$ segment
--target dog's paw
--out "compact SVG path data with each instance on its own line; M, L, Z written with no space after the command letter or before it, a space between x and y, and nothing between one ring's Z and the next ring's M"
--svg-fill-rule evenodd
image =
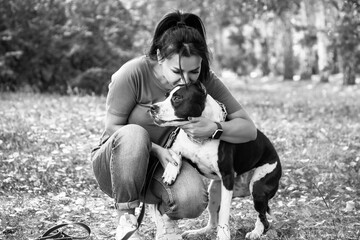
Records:
M246 234L245 238L248 239L252 240L259 239L260 239L261 235L259 232L253 230L253 231Z
M174 161L175 159L176 164L170 163L170 162L166 165L162 178L164 183L170 185L174 183L180 171L182 164L182 158L181 154L178 154L173 151L174 150L169 149L169 151Z
M172 163L168 163L166 167L162 176L162 178L164 183L170 185L174 183L180 171L180 169L179 165L177 166L173 165Z
M260 239L261 236L264 232L265 228L263 224L262 223L258 217L257 220L255 224L255 228L250 232L246 234L245 238L248 239L254 240L256 239Z
M217 238L215 239L220 240L229 240L231 239L229 226L227 225L223 225L225 226L218 225L217 230Z
M190 239L198 237L200 235L208 234L214 231L217 228L213 228L206 226L206 227L199 229L193 230L189 230L182 233L182 237L185 239Z

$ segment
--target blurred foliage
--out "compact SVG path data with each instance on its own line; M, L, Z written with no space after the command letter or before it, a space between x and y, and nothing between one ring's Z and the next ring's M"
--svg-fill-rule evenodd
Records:
M105 72L113 72L120 65L131 57L132 37L135 30L128 12L119 1L98 1L88 0L80 1L42 0L30 0L26 1L18 0L0 0L0 80L1 88L5 90L15 90L22 88L30 87L33 91L66 93L69 88L78 87L80 74L92 68L100 68ZM93 80L102 85L107 85L109 78ZM98 89L95 93L102 93Z
M345 76L343 80L347 79L349 82L349 84L355 84L355 74L360 72L360 8L360 2L356 0L345 0L345 1L333 3L336 8L340 13L337 20L338 20L335 25L335 33L333 37L333 47L338 49L339 54L342 59L342 69Z
M213 53L214 69L230 69L240 75L282 75L287 79L292 79L295 74L311 78L311 74L319 72L317 50L319 43L317 35L320 31L326 33L328 40L326 44L329 55L328 63L333 73L344 72L344 84L354 84L356 75L360 70L360 27L359 4L357 0L321 0L326 10L326 28L318 29L311 21L316 22L316 17L310 18L306 15L317 15L318 10L303 7L308 0L255 0L238 1L234 0L184 0L180 1L170 0L133 1L91 0L78 1L74 0L65 1L59 0L0 0L0 90L28 90L38 92L57 92L62 94L76 92L105 94L111 74L130 58L143 54L149 45L155 24L165 13L175 9L181 9L199 14L204 21L207 31L209 45Z

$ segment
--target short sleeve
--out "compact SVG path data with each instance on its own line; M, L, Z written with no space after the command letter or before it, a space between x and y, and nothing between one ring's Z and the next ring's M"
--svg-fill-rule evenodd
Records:
M106 108L107 112L120 117L127 119L132 110L135 106L137 102L137 91L136 89L138 78L136 71L136 65L132 62L128 62L123 65L119 70L112 75L106 102Z
M242 107L240 103L236 100L229 90L224 84L216 75L213 71L211 71L209 80L204 83L205 86L208 92L213 98L222 103L226 106L226 109L229 114L233 113L241 109L242 109Z

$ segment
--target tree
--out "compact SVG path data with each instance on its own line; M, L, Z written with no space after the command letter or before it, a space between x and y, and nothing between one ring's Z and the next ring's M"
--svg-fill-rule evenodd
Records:
M344 1L333 1L333 6L337 9L339 13L334 30L335 30L334 39L333 38L334 44L337 48L341 59L342 64L341 64L343 75L343 85L351 85L355 84L355 78L356 64L359 63L356 57L356 53L359 52L360 40L360 3L356 0L346 0Z
M280 18L283 24L283 36L284 56L283 60L284 66L284 73L283 71L284 80L293 80L294 72L294 68L293 61L294 57L293 48L293 35L292 31L293 31L291 22L290 13L287 11L282 11L280 14Z
M91 81L87 74L83 75L85 71L97 72L96 77L104 73L104 79L101 79L99 85L106 85L109 80L107 72L112 72L132 56L133 36L134 30L131 17L120 1L113 1L85 0L81 2L75 1L49 0L30 0L26 1L18 0L0 0L0 80L1 88L7 90L16 90L22 86L27 85L39 92L53 92L66 93L69 87L78 86L82 76L87 76L85 81ZM79 84L85 87L86 84Z
M66 70L61 52L64 48L65 43L60 41L62 33L62 26L66 24L65 7L62 1L39 1L31 0L27 1L15 0L12 1L0 0L0 25L1 37L0 44L0 54L2 56L2 69L0 69L0 82L5 89L13 90L22 85L36 85L38 90L46 90L53 77ZM50 41L51 37L55 41Z
M293 40L293 30L294 32L292 21L292 15L297 13L300 7L299 1L291 0L286 1L280 0L273 0L269 1L265 0L260 0L261 4L266 11L274 12L281 22L283 31L282 32L282 44L284 48L283 57L283 74L284 80L292 80L294 75L294 61Z
M314 4L316 3L312 0L303 0L301 3L301 17L300 22L301 26L296 27L303 33L303 37L301 40L301 45L303 49L300 53L299 57L300 77L301 80L310 80L314 71L314 65L317 64L313 48L317 40L316 35L315 18L316 20L316 12L314 11L315 7Z
M320 82L327 82L329 81L330 69L329 64L328 49L329 41L327 36L326 17L326 11L325 7L324 2L323 0L320 0L316 2L317 15L316 20L317 35L316 33L317 39L317 44L318 64L320 76Z

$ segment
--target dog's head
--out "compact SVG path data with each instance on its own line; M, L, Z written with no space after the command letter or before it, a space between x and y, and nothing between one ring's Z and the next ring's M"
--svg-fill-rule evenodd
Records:
M187 121L189 117L200 117L205 107L205 103L207 94L205 89L203 85L199 82L192 84L177 86L169 93L164 101L151 105L149 112L152 117L157 125L162 126L178 126L183 125Z

